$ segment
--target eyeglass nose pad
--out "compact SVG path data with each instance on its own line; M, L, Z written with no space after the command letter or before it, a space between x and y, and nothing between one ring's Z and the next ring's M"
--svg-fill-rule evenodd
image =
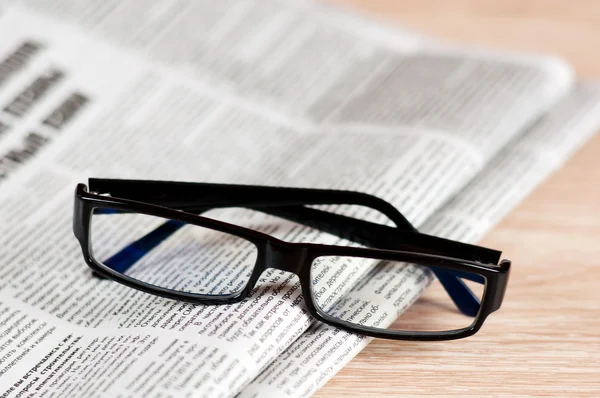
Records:
M280 242L267 242L266 259L266 268L273 268L299 275L304 265L307 249L303 248L298 249L292 245L287 244L287 242L280 241Z

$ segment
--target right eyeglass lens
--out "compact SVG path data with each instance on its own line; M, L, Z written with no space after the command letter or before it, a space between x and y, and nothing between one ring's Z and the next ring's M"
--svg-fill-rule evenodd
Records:
M96 262L114 272L138 281L175 292L182 292L202 295L219 296L237 294L245 288L249 280L257 259L258 249L253 243L233 235L182 222L144 214L122 212L117 210L101 208L95 209L91 220L90 237L92 256Z
M456 306L433 273L433 267L427 267L414 263L389 261L363 258L359 257L325 256L316 259L311 266L312 292L313 300L322 311L332 318L352 324L362 326L374 331L435 332L454 331L469 327L474 323L477 314L469 316L462 313ZM481 302L484 292L486 279L480 274L460 272L456 274ZM344 275L354 274L357 281L353 286L339 287ZM335 271L344 270L341 275ZM362 279L355 276L362 275ZM331 283L335 279L338 283Z

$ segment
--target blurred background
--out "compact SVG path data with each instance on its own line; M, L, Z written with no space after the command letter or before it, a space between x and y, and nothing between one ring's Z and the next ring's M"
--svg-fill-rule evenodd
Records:
M503 396L516 395L589 396L591 390L600 393L600 361L600 340L592 329L600 330L600 324L596 321L599 301L600 263L600 136L596 136L564 166L531 195L498 226L488 233L480 244L502 248L516 264L501 319L491 319L485 334L480 334L469 341L436 344L432 347L405 347L378 340L372 343L331 381L317 396L353 396L418 395ZM593 0L459 0L448 2L441 0L330 0L337 4L351 7L437 39L472 45L523 51L557 54L567 60L581 78L600 80L600 2ZM527 319L536 319L537 327L526 327ZM349 385L368 388L360 392L350 389ZM578 275L575 282L571 273Z
M565 58L574 66L581 77L592 78L600 78L600 58L594 51L600 39L600 3L593 0L576 0L568 2L557 0L459 0L448 2L441 0L325 0L335 4L352 7L365 13L393 21L403 27L412 29L439 39L512 50L553 53Z

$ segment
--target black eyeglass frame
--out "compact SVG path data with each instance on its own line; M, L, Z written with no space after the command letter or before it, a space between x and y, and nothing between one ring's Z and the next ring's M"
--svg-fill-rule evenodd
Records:
M295 188L131 180L89 179L90 193L84 183L76 187L73 226L74 234L79 241L86 263L99 276L113 280L140 291L168 298L202 305L231 304L242 301L250 295L262 273L269 268L290 272L298 275L307 310L317 320L350 332L384 339L432 341L457 339L467 337L477 332L490 314L500 308L507 286L510 268L510 260L492 263L413 251L286 242L269 235L247 228L195 214L217 207L246 207L295 220L304 212L311 218L306 224L319 226L319 210L303 207L308 204L361 204L373 208L382 207L381 202L395 210L390 204L376 197L358 192ZM421 332L386 330L376 330L332 317L319 307L312 293L311 267L315 259L323 256L336 256L359 257L402 262L411 262L452 271L458 274L470 273L484 276L486 283L479 310L470 326L455 330L435 332ZM174 291L139 281L109 268L95 259L92 252L90 240L90 225L94 209L110 209L125 212L133 212L177 221L233 235L251 242L257 249L257 258L252 272L244 289L234 294L214 296ZM432 239L437 242L450 242L461 247L483 249L475 257L485 253L487 249L433 237L419 233L415 230L410 233L423 236L418 239ZM272 195L275 191L289 198L300 197L295 200L272 199ZM217 199L211 201L205 198L200 206L197 198L203 192ZM365 221L354 220L374 228L393 228ZM303 195L322 196L322 200L304 200ZM241 195L233 195L227 200L223 200L232 189L238 190ZM184 187L185 195L180 192L171 193L176 186ZM244 192L254 192L250 200L243 200ZM331 213L328 217L355 220ZM140 201L143 197L152 202ZM130 198L118 197L113 195L126 196Z

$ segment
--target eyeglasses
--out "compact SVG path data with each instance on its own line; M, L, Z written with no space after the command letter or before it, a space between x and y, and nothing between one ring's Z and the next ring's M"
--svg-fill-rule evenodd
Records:
M297 274L308 312L318 320L347 331L374 337L401 340L446 340L466 337L477 332L488 315L500 308L508 282L510 261L500 259L501 252L419 233L395 207L380 198L359 192L316 189L133 180L89 179L89 189L81 183L76 188L73 228L87 263L97 276L110 279L150 294L205 305L237 303L249 297L264 270L272 268ZM263 213L317 229L367 247L359 247L287 242L257 230L199 215L216 208L242 208ZM394 227L313 207L319 205L356 205L366 207L381 213L394 223Z

